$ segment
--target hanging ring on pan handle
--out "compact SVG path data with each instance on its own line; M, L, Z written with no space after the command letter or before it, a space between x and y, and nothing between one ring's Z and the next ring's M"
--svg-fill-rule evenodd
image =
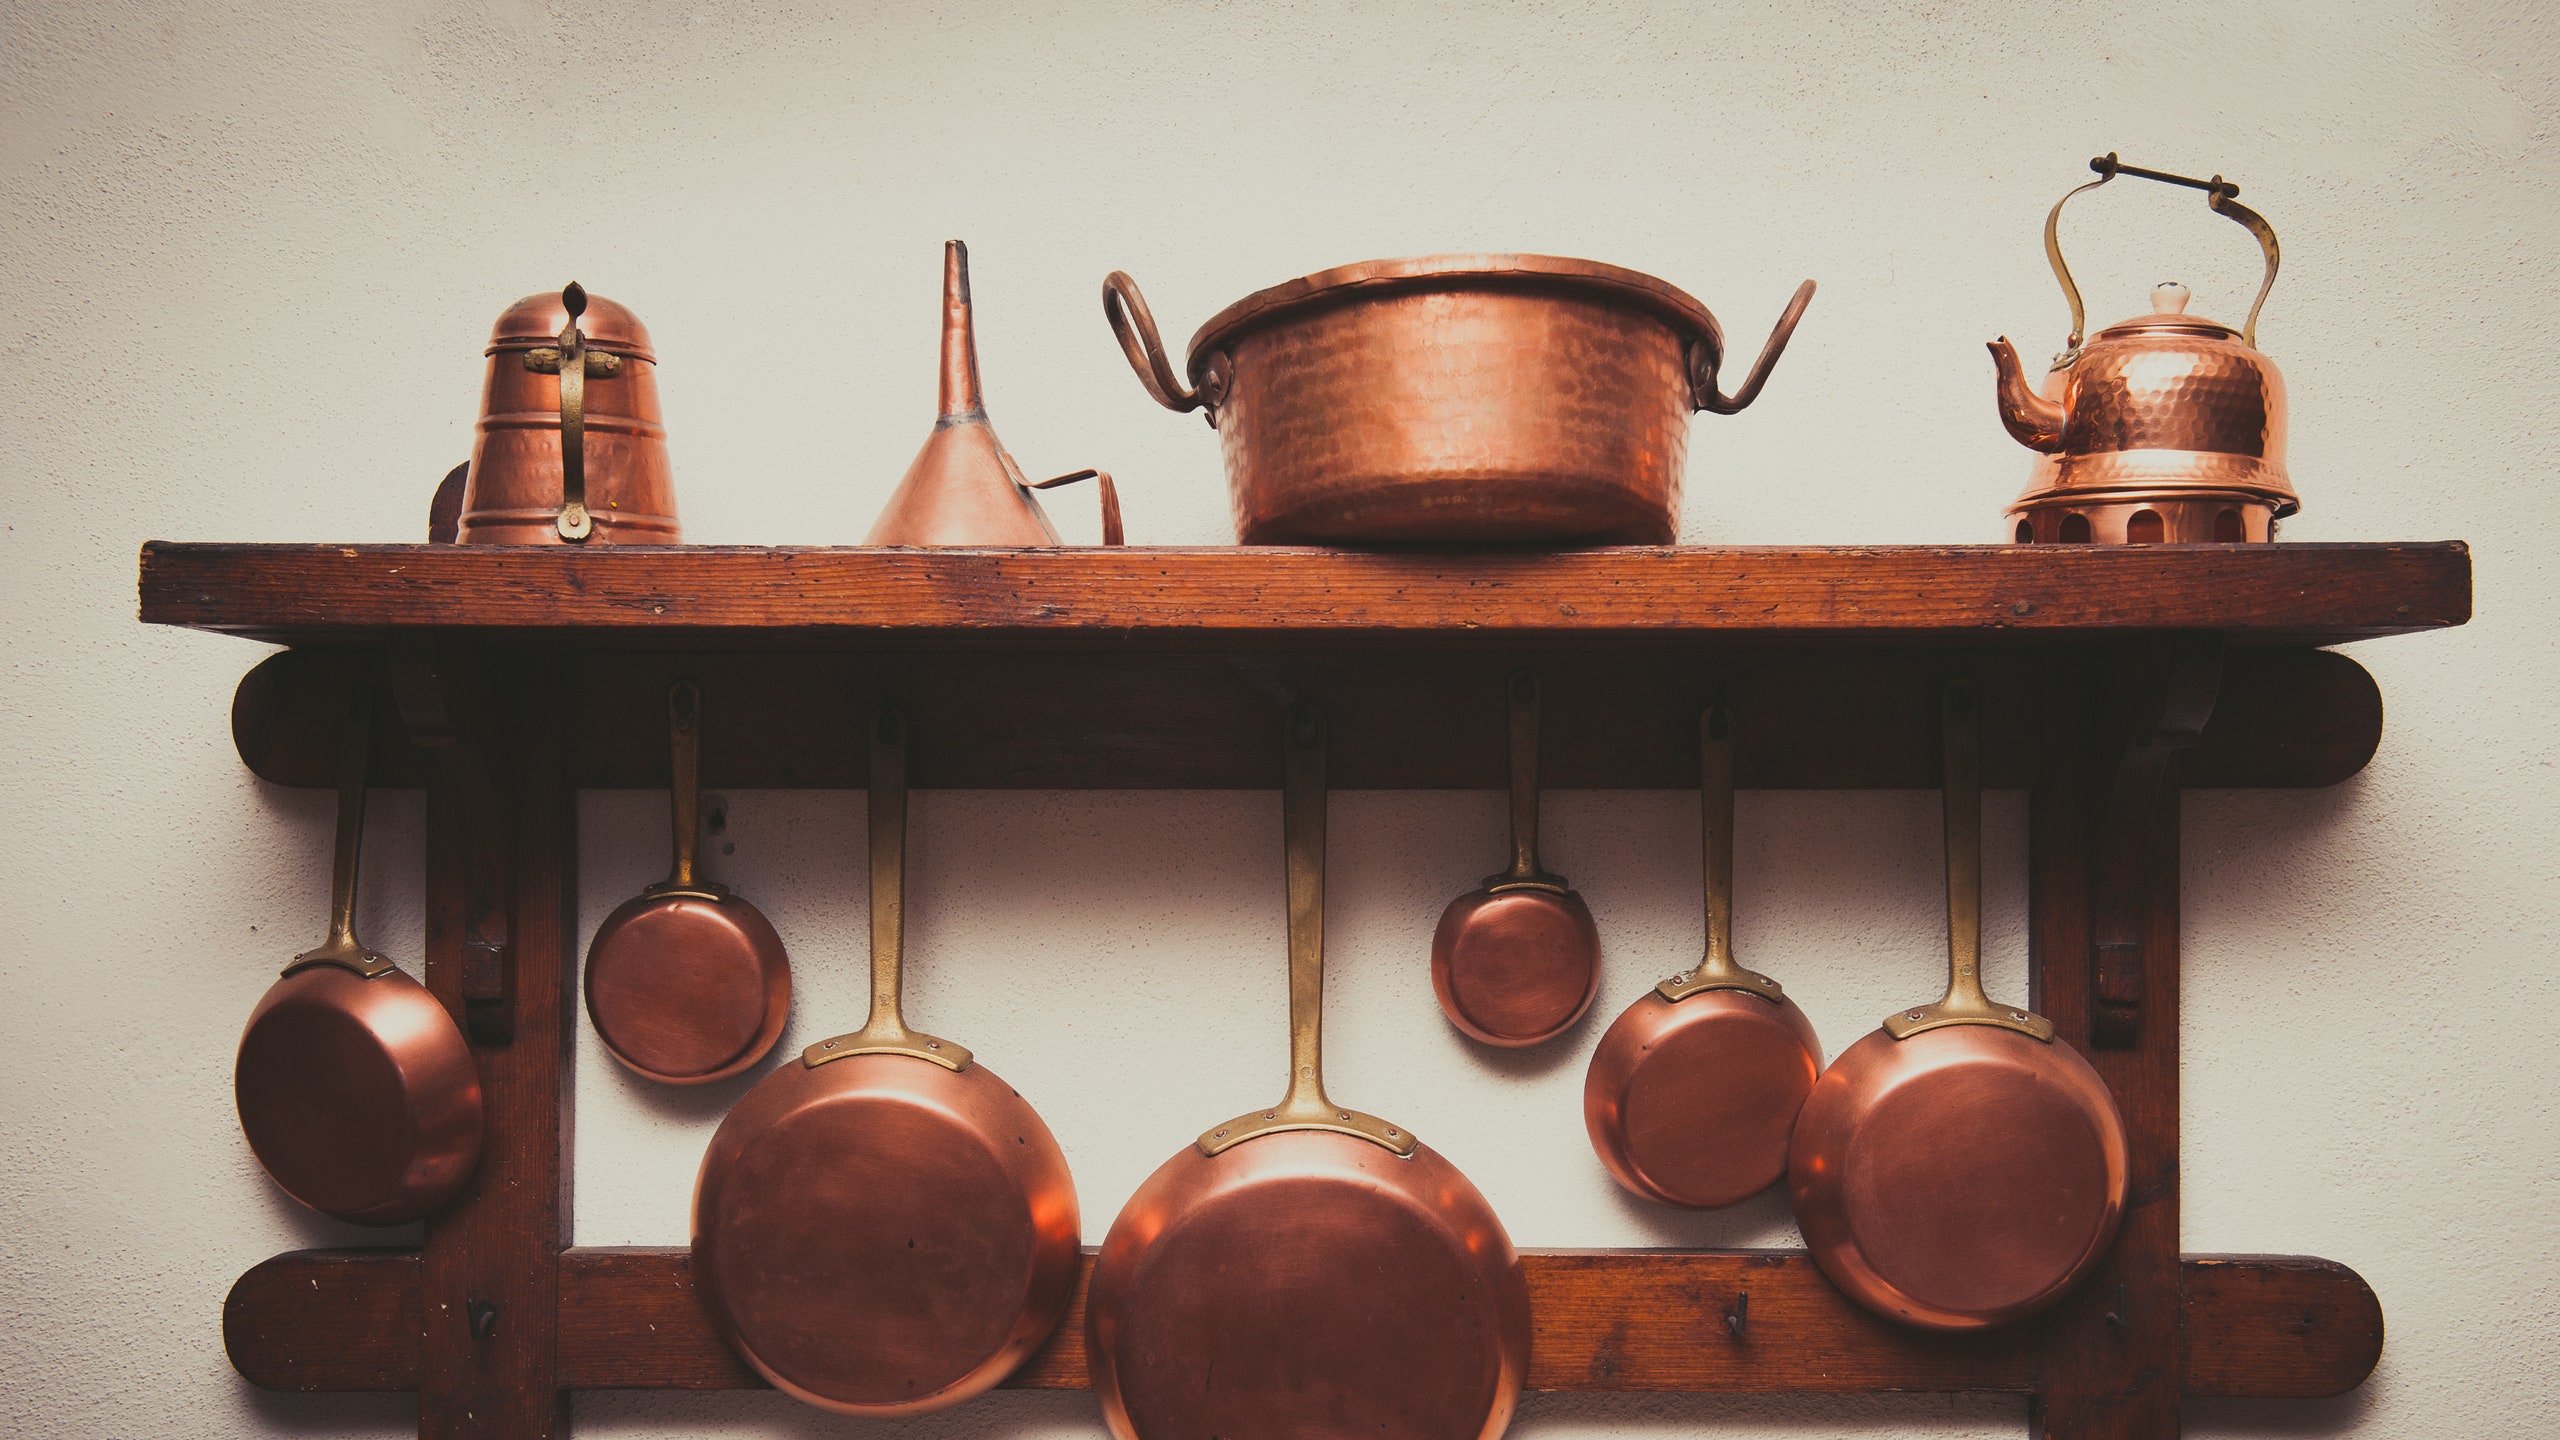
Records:
M1222 352L1209 358L1199 390L1187 389L1175 369L1150 310L1135 281L1125 272L1115 271L1105 278L1103 289L1105 315L1141 386L1162 406L1179 413L1201 408L1209 424L1215 429L1217 406L1224 397L1227 362Z
M1718 373L1723 360L1723 336L1713 324L1692 342L1689 357L1694 408L1720 414L1735 414L1747 407L1757 398L1778 358L1783 354L1817 287L1810 278L1799 285L1739 391L1729 398L1718 391Z
M2203 180L2121 163L2115 151L2090 160L2090 169L2101 177L2069 190L2049 212L2044 234L2047 256L2071 311L2071 329L2064 350L2055 357L2052 369L2064 369L2077 361L2083 347L2086 306L2065 261L2058 240L2058 221L2064 205L2077 195L2103 185L2122 174L2206 192L2208 208L2246 228L2259 243L2265 262L2264 276L2241 332L2242 343L2255 349L2255 326L2280 267L2280 246L2271 224L2255 211L2236 202L2241 188L2218 174Z
M1290 709L1283 722L1283 785L1291 1026L1289 1084L1279 1104L1243 1115L1203 1133L1195 1144L1209 1158L1246 1141L1279 1132L1310 1130L1337 1133L1373 1143L1402 1158L1413 1155L1418 1142L1411 1132L1376 1117L1336 1105L1325 1093L1321 1072L1327 728L1322 710L1303 700Z
M360 695L350 701L341 739L329 933L321 945L298 955L282 972L286 977L316 965L334 965L369 981L395 972L396 966L386 957L365 947L354 934L354 914L367 795L367 776L372 730L370 700Z
M1088 468L1039 482L1020 482L1028 490L1046 490L1087 479L1096 479L1099 487L1103 545L1109 547L1123 546L1125 542L1121 508L1114 481L1108 472Z
M872 994L870 1014L862 1030L814 1043L805 1049L801 1060L808 1069L861 1054L898 1054L924 1060L958 1073L972 1062L971 1052L954 1042L907 1028L902 1015L903 886L907 804L906 719L894 706L883 705L870 720L866 801L868 812Z
M1971 680L1952 680L1943 687L1941 699L1944 835L1947 868L1949 984L1944 996L1933 1004L1893 1013L1883 1020L1883 1028L1897 1040L1947 1026L1982 1025L2011 1030L2050 1043L2055 1029L2048 1019L2022 1008L1998 1004L1988 999L1981 982L1981 801L1978 691Z
M1655 991L1666 1001L1675 1003L1692 995L1720 989L1754 994L1776 1005L1784 999L1783 987L1773 977L1742 967L1734 957L1732 934L1735 783L1730 714L1721 703L1709 703L1699 720L1701 817L1706 906L1706 941L1703 958L1697 967L1658 983Z

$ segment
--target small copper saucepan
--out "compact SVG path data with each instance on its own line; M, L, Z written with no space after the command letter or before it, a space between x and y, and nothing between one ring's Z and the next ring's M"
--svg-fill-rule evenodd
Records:
M1122 1440L1295 1440L1308 1436L1374 1436L1381 1440L1491 1440L1508 1426L1525 1373L1531 1332L1527 1282L1506 1231L1480 1192L1451 1164L1397 1125L1337 1105L1325 1096L1320 1069L1325 825L1324 719L1303 704L1287 717L1284 747L1291 1039L1289 1087L1279 1103L1210 1129L1146 1179L1116 1218L1091 1277L1087 1314L1091 1379L1111 1432Z
M1790 1133L1821 1068L1821 1050L1813 1026L1775 980L1736 963L1731 935L1734 827L1734 771L1729 714L1718 704L1701 716L1701 798L1706 904L1705 956L1696 967L1662 982L1628 1008L1601 1039L1587 1073L1583 1113L1594 1150L1615 1178L1632 1192L1664 1203L1703 1208L1735 1204L1775 1184L1786 1172Z
M1031 1105L957 1043L908 1029L900 1011L907 742L902 715L884 708L871 724L868 789L873 980L871 1016L862 1030L818 1042L762 1080L720 1124L703 1161L694 1197L691 1265L698 1296L720 1335L768 1381L801 1401L840 1413L890 1417L943 1409L984 1391L1021 1364L1055 1327L1070 1299L1079 1264L1080 1215L1063 1151Z
M1941 699L1951 975L1946 996L1932 1004L1897 1012L1838 1058L1815 1086L1795 1125L1788 1172L1795 1215L1817 1264L1850 1298L1886 1318L1938 1330L1975 1330L2030 1316L2061 1299L2104 1256L2122 1218L2128 1175L2126 1131L2105 1081L2043 1016L1988 1000L1980 981L1980 786L1977 696L1969 681L1949 683Z
M671 877L623 904L602 923L590 948L583 982L587 1007L597 1034L614 1058L645 1078L672 1084L705 1084L739 1074L764 1058L778 1038L788 1017L791 989L789 962L781 938L756 906L697 874L701 692L691 680L678 680L669 690L674 858Z
M353 921L365 810L371 707L360 700L352 708L342 741L329 933L323 944L296 957L258 1004L242 1033L235 1066L235 1099L244 1134L263 1167L286 1192L309 1207L354 1223L394 1226L437 1212L463 1188L475 1168L483 1136L483 1095L468 1044L449 1012L424 987L356 939Z
M1538 674L1522 669L1508 680L1511 866L1449 904L1435 930L1432 952L1433 983L1443 1012L1464 1034L1485 1043L1512 1049L1538 1044L1565 1031L1586 1012L1597 990L1601 942L1586 902L1563 878L1544 871L1537 850L1541 690Z

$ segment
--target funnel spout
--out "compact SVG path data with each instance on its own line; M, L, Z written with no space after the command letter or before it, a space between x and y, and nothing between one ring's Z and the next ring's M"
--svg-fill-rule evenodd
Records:
M1997 395L2001 419L2008 432L2022 445L2045 454L2059 452L2066 416L2062 406L2041 396L2029 385L2013 345L2004 336L1987 346L1998 368Z
M944 423L983 421L984 411L975 344L966 244L953 240L946 242L940 382L940 417Z

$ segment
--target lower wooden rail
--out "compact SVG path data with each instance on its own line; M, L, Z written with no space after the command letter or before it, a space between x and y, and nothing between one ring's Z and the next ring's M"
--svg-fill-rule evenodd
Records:
M2048 1350L2072 1339L2051 1323L2033 1322L1973 1336L1905 1330L1866 1314L1833 1291L1802 1251L1530 1251L1524 1257L1536 1317L1528 1383L1532 1389L1717 1392L2033 1392ZM2361 1383L2379 1360L2384 1320L2374 1292L2348 1267L2305 1257L2186 1255L2179 1265L2184 1394L2215 1397L2310 1398L2343 1394ZM422 1370L420 1260L415 1251L303 1251L276 1256L242 1275L224 1303L224 1336L231 1362L251 1383L281 1392L416 1390ZM560 1254L559 1380L564 1389L752 1389L764 1383L720 1342L694 1299L686 1250L577 1248ZM1006 1383L1020 1388L1086 1387L1082 1282L1071 1309L1049 1343Z

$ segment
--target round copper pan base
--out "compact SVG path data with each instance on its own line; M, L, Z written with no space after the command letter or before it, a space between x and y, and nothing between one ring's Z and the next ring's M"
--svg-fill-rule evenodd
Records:
M1821 1069L1820 1046L1811 1023L1790 999L1769 1000L1741 991L1719 990L1693 994L1675 1003L1650 990L1615 1021L1599 1043L1586 1077L1583 1115L1595 1151L1616 1179L1630 1191L1664 1203L1701 1208L1733 1205L1772 1186L1786 1174L1789 1141L1796 1118Z
M773 1385L804 1402L841 1413L894 1417L939 1409L977 1395L1017 1367L1053 1329L1068 1303L1079 1263L1080 1217L1064 1155L1032 1106L980 1064L956 1072L904 1055L875 1053L810 1067L795 1060L767 1077L725 1118L706 1154L694 1202L692 1272L703 1306L726 1341Z
M2063 1297L2106 1252L2120 1223L2127 1180L2126 1135L2103 1080L2071 1046L1985 1025L1958 1025L1897 1039L1873 1032L1840 1056L1816 1084L1795 1125L1788 1175L1795 1213L1811 1251L1833 1283L1875 1313L1918 1326L1957 1331L1996 1325L2034 1314Z
M260 1163L299 1202L343 1220L372 1225L406 1224L442 1208L467 1183L476 1165L482 1138L483 1097L469 1047L449 1013L416 980L396 971L369 980L330 963L300 969L271 986L244 1028L235 1066L235 1098L244 1132Z
M1433 940L1433 981L1443 1011L1460 1030L1480 1042L1509 1048L1535 1045L1562 1033L1585 1013L1597 991L1600 940L1588 906L1576 891L1521 888L1491 892L1475 891L1452 902L1441 918Z
M590 948L584 978L585 1002L598 1035L614 1058L648 1079L675 1084L707 1083L740 1074L763 1058L778 1038L788 1017L792 980L783 942L760 910L737 896L716 900L695 896L643 895L621 905L602 923Z
M1318 1435L1403 1440L1489 1440L1507 1427L1524 1377L1531 1329L1525 1280L1508 1237L1479 1191L1453 1166L1425 1146L1402 1158L1367 1140L1314 1130L1259 1136L1211 1158L1187 1146L1143 1183L1114 1223L1095 1271L1088 1309L1094 1385L1112 1433L1122 1440L1291 1440Z

